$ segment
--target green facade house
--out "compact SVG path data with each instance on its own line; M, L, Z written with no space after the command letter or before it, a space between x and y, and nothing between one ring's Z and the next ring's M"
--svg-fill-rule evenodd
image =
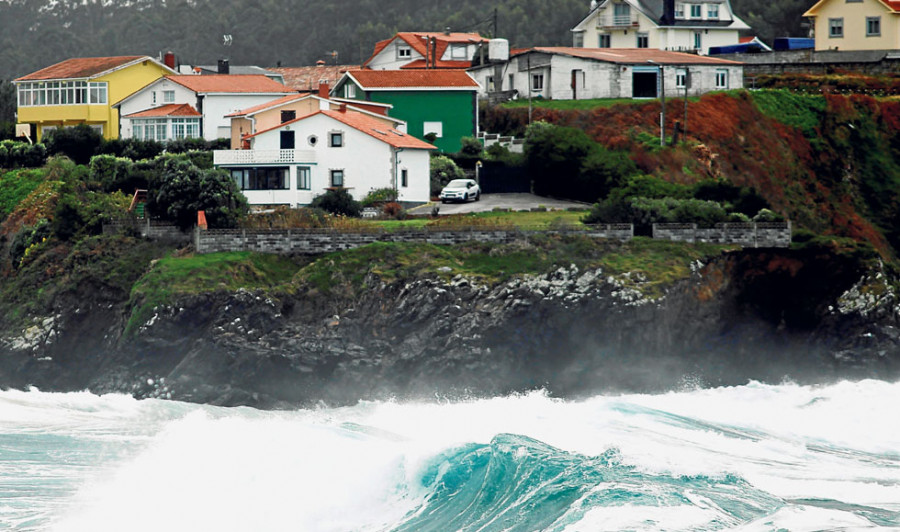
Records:
M465 70L348 70L331 91L332 97L370 101L392 105L391 116L407 122L407 133L418 138L423 138L430 133L434 133L436 138L433 144L444 152L458 152L461 148L461 138L465 136L475 136L478 128L477 97L479 85Z

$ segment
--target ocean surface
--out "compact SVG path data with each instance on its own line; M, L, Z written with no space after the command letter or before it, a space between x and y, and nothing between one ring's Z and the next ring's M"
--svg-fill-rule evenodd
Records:
M273 412L84 393L0 392L0 530L107 531L530 531L699 530L788 531L900 529L900 384L869 380L822 386L751 384L737 387L681 390L659 395L598 396L578 401L553 399L540 392L498 398L415 403L366 402L350 407Z

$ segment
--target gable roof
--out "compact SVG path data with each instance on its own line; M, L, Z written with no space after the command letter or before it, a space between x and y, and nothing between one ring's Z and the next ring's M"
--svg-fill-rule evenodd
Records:
M295 101L309 99L319 100L319 102L326 101L340 105L344 104L355 111L368 114L377 114L381 120L388 120L396 124L405 124L405 121L387 116L387 111L394 105L375 102L361 101L346 99L331 98L327 99L311 94L299 93L295 93L271 101L260 104L225 115L225 118L244 117L253 115L263 111L283 106ZM384 111L379 113L376 109Z
M165 65L148 56L117 56L110 57L74 58L63 61L16 79L15 81L70 79L89 79L97 77L111 71L128 66L146 60L152 61L169 70Z
M202 116L195 108L188 104L168 104L159 107L153 108L123 116L123 118L142 118L153 117L182 116L197 117Z
M170 80L198 93L286 93L291 92L289 88L263 75L242 75L220 74L212 74L208 75L181 75L167 76L166 79Z
M395 36L377 43L371 56L363 63L362 67L366 67L376 56L395 40L399 39L405 42L413 49L422 56L426 56L427 52L426 43L428 38L435 37L437 64L437 68L461 68L457 66L441 66L440 60L450 43L482 43L490 41L477 33L443 32L398 32ZM469 66L467 61L462 68ZM424 60L422 66L416 68L424 68Z
M892 13L900 13L900 0L877 0ZM805 17L813 17L817 16L817 12L820 7L828 3L831 0L819 0L802 15Z
M278 107L294 101L312 97L311 95L307 94L293 93L274 100L253 106L225 115L225 118L245 116L269 109Z
M281 74L284 80L284 85L292 90L310 92L314 92L318 90L320 81L324 81L332 86L337 82L346 71L358 69L359 65L326 65L322 65L298 67L281 67L271 68L267 70Z
M258 132L244 138L251 138L318 115L323 115L340 122L350 127L397 148L420 149L436 149L436 147L410 135L389 127L382 121L362 113L354 111L342 111L320 110L315 112Z
M605 62L621 64L638 64L643 65L651 61L665 65L711 65L732 66L743 65L741 62L679 52L674 52L648 48L587 48L565 47L536 47L522 52L516 55L533 52L563 55Z
M358 70L346 72L345 77L351 79L364 90L379 89L388 90L411 89L438 90L477 90L480 85L464 70L432 70Z

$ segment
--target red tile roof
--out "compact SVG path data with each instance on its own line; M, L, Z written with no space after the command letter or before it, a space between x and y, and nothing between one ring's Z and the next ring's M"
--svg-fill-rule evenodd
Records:
M346 71L351 70L358 69L359 65L323 65L321 66L289 67L284 67L268 68L267 70L281 74L284 79L285 85L292 90L307 92L317 92L320 81L324 80L332 87Z
M364 67L376 56L397 38L401 39L407 43L422 56L426 56L426 39L434 36L436 43L436 57L440 60L450 43L479 43L490 41L476 33L457 33L427 32L398 32L395 36L377 43L371 56L361 65ZM441 67L439 61L438 68L461 68L455 66L445 67ZM470 62L465 62L466 64L464 68L470 66Z
M245 116L263 110L275 107L297 100L310 97L311 95L307 94L296 93L290 94L265 103L254 106L225 115L226 118L231 117Z
M558 54L620 64L642 64L652 62L668 65L673 64L699 65L700 64L719 65L726 66L743 64L739 62L715 58L707 56L645 48L586 48L564 47L537 47L526 51L531 51Z
M755 40L757 38L754 36L749 36L747 37L739 37L739 42L740 44L744 44L749 43Z
M80 79L89 78L135 61L142 59L153 60L148 56L119 56L113 57L77 58L66 60L19 78L15 81L67 79Z
M464 69L468 68L472 65L472 61L460 61L456 60L450 61L445 61L439 60L435 62L435 68L440 69ZM400 67L400 68L405 70L410 69L427 69L428 63L423 59L415 60Z
M317 115L324 115L341 122L346 125L397 148L422 149L436 149L436 147L412 136L389 127L383 121L359 112L349 111L319 111L280 124L276 126L256 133L244 138L251 138L259 135Z
M886 5L894 11L900 11L900 0L882 0L882 3L886 4Z
M164 117L169 116L183 116L198 117L202 115L189 104L169 104L123 116L127 118Z
M198 93L287 93L292 92L289 88L263 75L243 75L214 74L210 75L183 75L167 76L168 79Z
M478 84L465 70L437 70L361 70L351 71L346 74L353 77L364 89L389 88L431 88L478 89Z

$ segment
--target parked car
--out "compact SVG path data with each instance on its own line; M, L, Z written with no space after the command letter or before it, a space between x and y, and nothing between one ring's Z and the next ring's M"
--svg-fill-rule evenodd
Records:
M479 185L473 179L456 179L449 182L442 190L439 197L442 203L446 203L450 201L467 201L471 199L479 202L481 193Z

